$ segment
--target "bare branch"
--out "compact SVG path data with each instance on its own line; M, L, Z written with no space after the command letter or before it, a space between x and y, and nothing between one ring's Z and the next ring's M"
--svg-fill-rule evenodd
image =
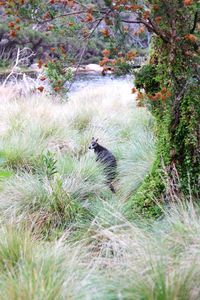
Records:
M22 74L20 73L22 72L18 72L16 71L18 66L20 65L20 63L22 64L28 59L34 55L36 54L32 51L29 53L31 54L27 54L27 50L30 50L30 49L25 47L24 49L20 50L20 48L17 49L17 53L15 62L11 71L4 81L2 85L4 88L10 78L15 74L16 75Z
M82 11L70 12L72 13L67 13L53 17L54 18L44 20L42 21L38 21L39 24L43 24L54 20L60 18L68 16L78 15L86 12L84 11L86 10L80 10Z
M87 11L89 7L88 7L85 5L81 4L76 1L74 2L77 3L84 8L83 10L71 12L60 15L58 15L49 19L44 20L40 21L38 21L39 24L43 24L54 20L60 18L70 16L77 15L81 15L83 13L87 13ZM106 9L104 10L99 11L97 10L92 10L95 12L107 15L107 11Z
M17 54L15 63L10 73L6 78L4 81L2 86L5 87L6 84L9 79L14 73L17 66L19 62L20 53L20 49L18 48L17 50Z
M143 20L139 19L135 20L129 20L121 19L122 22L132 24L143 24L151 31L153 31L153 29L151 25L147 22Z
M98 19L98 21L91 31L89 35L86 38L86 42L81 53L78 63L76 67L76 70L74 74L74 79L75 79L78 72L78 68L79 68L81 63L86 50L90 39L95 31L103 20L105 16L101 17L103 18ZM74 82L75 81L71 82L70 87L69 85L68 91L70 90Z

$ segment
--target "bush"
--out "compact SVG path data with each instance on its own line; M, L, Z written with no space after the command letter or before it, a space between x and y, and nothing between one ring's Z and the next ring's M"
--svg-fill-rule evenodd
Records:
M153 94L159 91L160 87L159 81L156 76L157 76L156 67L153 65L147 64L149 65L144 65L140 68L138 72L134 72L135 78L135 84L138 89L145 89L146 93Z

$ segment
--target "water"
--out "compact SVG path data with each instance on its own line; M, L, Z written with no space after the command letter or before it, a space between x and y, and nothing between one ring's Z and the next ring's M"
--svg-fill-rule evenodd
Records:
M78 92L84 88L92 88L92 89L96 87L108 85L112 85L113 83L117 83L128 82L133 83L133 75L116 76L113 74L106 74L106 76L102 76L101 74L95 73L85 73L83 74L77 74L76 79L71 83L69 82L65 84L66 88L70 88L69 93L69 94L73 94L74 92ZM9 82L13 84L21 84L21 82L24 89L29 87L29 88L34 86L36 87L41 83L37 81L38 74L33 72L34 73L27 74L26 78L26 82L24 82L22 73L10 78ZM2 84L7 76L9 74L0 74L0 84Z
M70 91L70 93L77 92L84 88L91 87L89 88L93 88L106 85L113 84L113 82L117 83L118 82L125 82L130 81L128 82L133 82L133 76L129 75L119 76L117 77L113 75L108 75L104 76L96 74L83 74L77 76L76 79L71 86Z

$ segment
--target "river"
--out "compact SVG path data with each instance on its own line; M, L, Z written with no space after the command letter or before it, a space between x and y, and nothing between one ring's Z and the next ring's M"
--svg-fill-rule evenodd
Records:
M117 76L111 75L101 76L103 75L86 74L77 76L75 81L72 84L70 89L70 93L78 92L79 91L84 88L93 88L97 87L111 84L119 82L119 83L126 82L133 82L133 76L131 75Z

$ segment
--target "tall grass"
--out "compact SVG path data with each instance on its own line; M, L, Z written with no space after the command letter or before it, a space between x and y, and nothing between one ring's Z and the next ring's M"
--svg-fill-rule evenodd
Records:
M22 216L29 219L31 215L36 216L39 223L48 223L50 227L59 224L64 226L75 219L83 213L82 208L90 207L97 201L108 201L112 196L106 183L102 168L96 161L95 155L87 149L93 136L98 137L101 144L105 145L116 155L118 162L118 177L116 181L116 187L117 193L115 201L119 202L129 196L140 183L151 167L154 157L154 139L151 130L153 126L153 119L144 108L136 108L130 84L124 81L112 84L92 90L87 88L81 92L73 93L69 102L64 104L60 104L45 96L37 95L31 95L28 100L25 96L20 98L10 96L0 104L2 109L2 134L0 140L0 154L3 159L2 166L16 173L12 177L4 182L4 186L0 196L0 205L3 215ZM50 153L52 166L45 166L48 162L48 157L45 161L46 153ZM49 169L54 168L53 174L49 177Z
M200 268L199 260L200 256L199 248L200 244L199 234L200 228L200 216L198 210L192 203L175 205L169 211L164 214L163 219L149 227L143 223L138 224L127 222L117 207L112 207L105 203L104 208L96 210L97 216L77 243L68 243L69 233L67 229L58 241L49 243L33 240L29 232L24 232L12 226L6 227L2 225L1 230L0 251L1 255L0 264L1 269L0 282L0 299L126 299L165 300L185 299L198 300L200 296L199 282Z
M62 104L57 103L50 98L40 94L32 95L28 98L16 96L13 91L3 91L3 99L0 104L0 169L0 204L0 299L7 300L73 299L102 300L106 299L168 300L200 300L200 292L198 279L200 275L200 217L198 207L191 203L184 204L183 200L163 213L163 217L152 223L135 216L129 222L124 215L124 203L140 184L151 168L155 153L154 121L145 108L137 108L128 82L112 82L114 83L93 89L86 89L72 94L69 102ZM118 162L118 174L115 182L116 194L112 194L105 182L102 166L96 162L95 154L87 149L92 136L99 138L99 142L114 153Z

